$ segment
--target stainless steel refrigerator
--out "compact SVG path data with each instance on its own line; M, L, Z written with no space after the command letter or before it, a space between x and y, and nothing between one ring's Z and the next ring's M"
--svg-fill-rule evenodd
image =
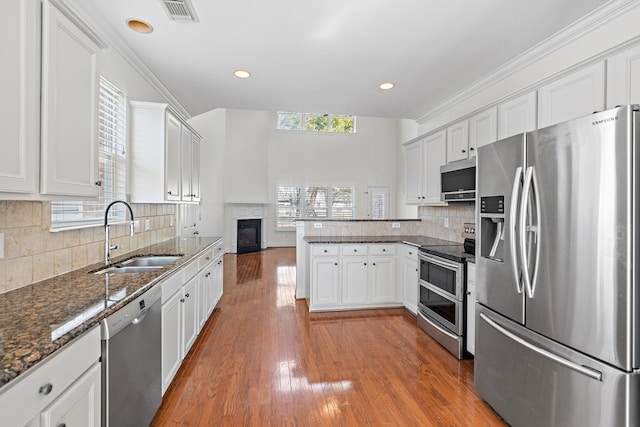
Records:
M511 426L640 426L640 322L638 278L640 191L640 115L638 105L621 107L505 139L479 148L477 155L477 281L475 385L481 395Z

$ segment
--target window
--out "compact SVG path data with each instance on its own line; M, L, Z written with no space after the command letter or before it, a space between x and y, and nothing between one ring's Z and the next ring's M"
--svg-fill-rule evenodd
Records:
M278 185L276 191L276 208L277 212L276 219L276 229L287 230L295 227L295 220L304 218L311 219L353 219L355 212L355 188L346 186L310 186L302 187L298 186Z
M106 80L101 78L100 85L98 121L99 141L99 180L103 183L99 188L98 200L94 201L51 202L52 228L77 227L102 223L106 206L113 201L125 198L126 154L126 95ZM116 205L110 211L110 219L117 220L124 220L126 214L124 205Z
M356 118L353 116L343 115L307 113L284 112L278 112L277 130L296 131L318 132L333 133L355 133Z

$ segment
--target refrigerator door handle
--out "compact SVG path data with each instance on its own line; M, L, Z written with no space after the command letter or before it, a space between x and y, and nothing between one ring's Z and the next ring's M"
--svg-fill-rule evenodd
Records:
M538 347L525 340L509 331L491 319L485 313L480 313L479 316L483 320L490 326L507 337L533 351L566 367L591 378L598 381L602 381L602 372L573 362L544 349Z
M517 212L517 205L523 171L523 167L517 167L513 184L511 199L509 222L509 239L512 271L514 280L516 284L516 289L519 294L522 294L524 290L520 276L520 272L518 266L518 261L516 240L517 230L516 222Z
M541 233L540 204L539 187L536 174L534 167L531 167L531 185L533 190L535 215L535 223L526 229L528 232L534 234L534 240L536 247L535 254L535 263L533 269L533 273L530 284L529 297L533 298L535 293L537 282L538 271L540 256L540 243Z
M531 231L531 229L527 229L526 224L527 211L529 207L529 197L533 175L533 167L530 166L526 168L521 203L520 214L518 223L519 231L519 249L520 261L522 268L522 277L527 294L529 298L533 298L532 285L531 285L529 265L527 264L526 237L527 231Z

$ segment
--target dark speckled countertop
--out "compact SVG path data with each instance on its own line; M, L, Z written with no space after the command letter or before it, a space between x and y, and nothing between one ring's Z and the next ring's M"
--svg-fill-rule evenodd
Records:
M125 305L130 301L154 286L180 266L188 262L199 253L220 241L222 237L190 237L172 239L125 254L113 259L116 263L132 256L155 255L183 255L180 259L162 269L150 272L107 275L97 275L89 273L104 266L98 263L0 295L0 390L8 383L86 331L99 324L101 320Z

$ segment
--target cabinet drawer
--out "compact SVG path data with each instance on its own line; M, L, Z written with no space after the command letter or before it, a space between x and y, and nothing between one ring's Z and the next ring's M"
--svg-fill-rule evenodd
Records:
M195 276L199 270L198 265L198 261L194 260L187 265L183 267L183 283L184 283L188 282L191 278Z
M342 254L343 256L358 255L365 255L368 253L368 249L367 245L361 244L346 244L342 245Z
M312 256L334 256L338 255L338 245L313 244L312 247Z
M214 249L209 249L211 250L208 250L202 255L198 258L198 270L202 270L206 265L213 261L215 255L214 253Z
M20 426L24 425L51 403L78 378L94 364L98 362L100 355L100 327L95 327L84 335L69 344L42 362L13 383L5 386L0 394L0 412L2 416L2 425L13 426ZM48 385L52 386L48 394L41 393L40 388Z
M375 245L370 245L369 247L369 251L370 255L394 255L396 252L396 245L394 244L377 244Z
M182 287L183 283L183 275L181 270L171 276L163 280L161 284L162 288L162 293L161 302L164 303L168 300Z
M417 259L419 248L412 245L404 244L403 243L401 249L403 257L411 258L415 258Z

